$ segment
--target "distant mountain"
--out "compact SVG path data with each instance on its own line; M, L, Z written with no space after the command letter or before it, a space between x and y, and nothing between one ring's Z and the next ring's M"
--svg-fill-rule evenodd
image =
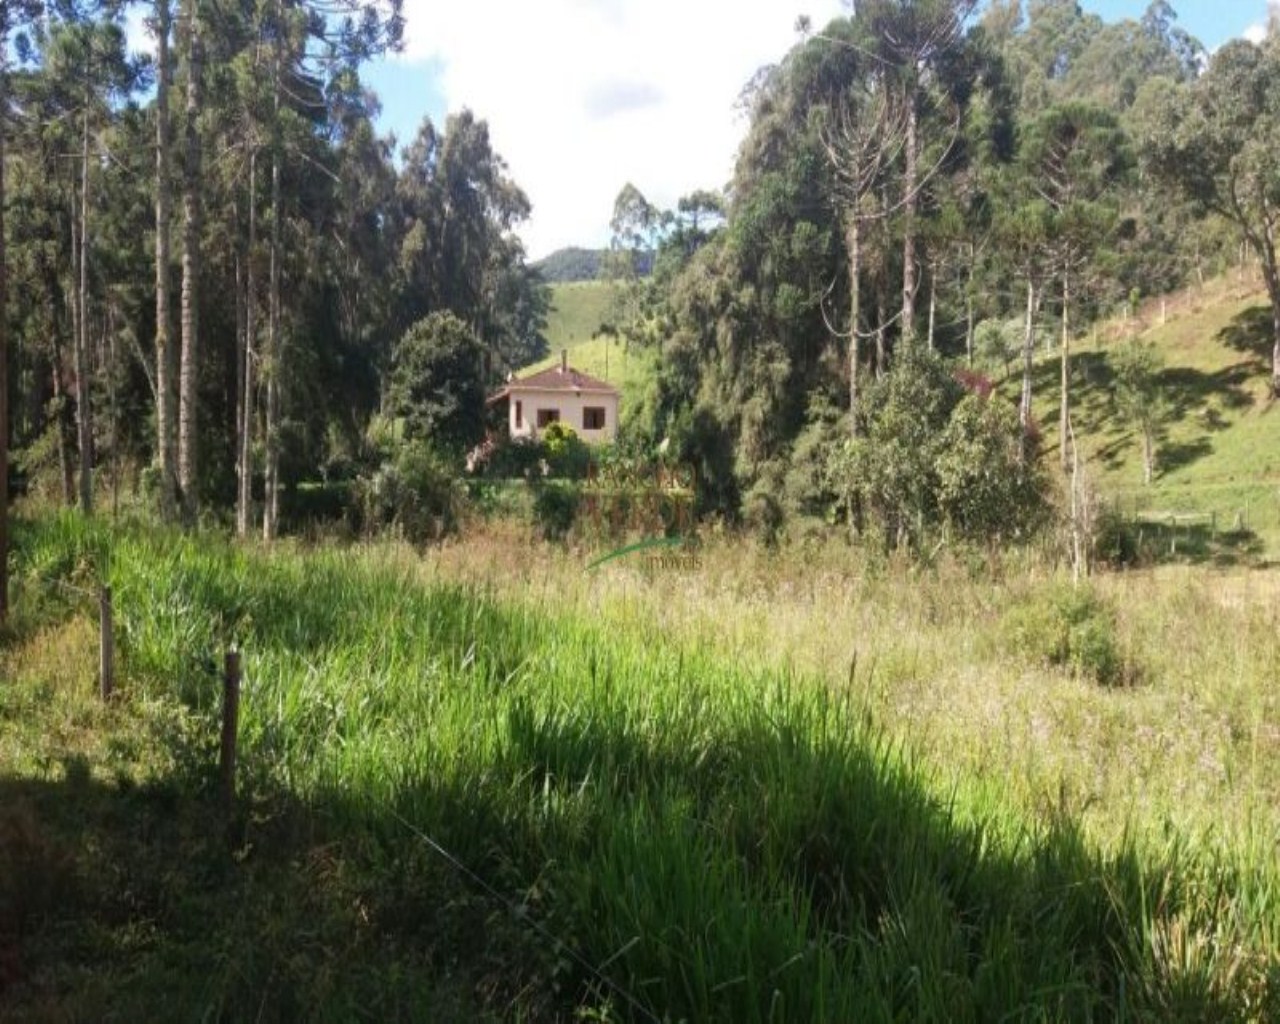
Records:
M589 249L577 247L567 247L555 251L534 265L548 282L558 283L595 280L598 276L601 263L605 250Z
M551 283L563 283L595 280L599 278L603 261L608 249L589 249L578 247L567 247L555 251L534 265L535 269L539 270L545 280ZM651 271L653 259L652 253L642 253L638 258L638 270L642 277Z

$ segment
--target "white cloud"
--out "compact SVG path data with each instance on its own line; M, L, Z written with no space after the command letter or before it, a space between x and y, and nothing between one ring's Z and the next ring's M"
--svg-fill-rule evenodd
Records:
M726 184L745 125L733 110L740 89L761 65L777 61L794 42L796 16L807 12L819 27L843 10L842 0L530 0L474 0L466 5L427 0L405 0L407 60L437 59L443 68L440 84L450 111L465 106L489 122L493 143L535 205L532 220L521 231L534 257L566 244L599 244L604 240L614 197L625 182L632 181L651 201L667 207L691 189Z
M1256 45L1260 45L1266 40L1268 33L1268 25L1280 24L1280 0L1267 0L1267 19L1250 25L1241 33L1244 39Z

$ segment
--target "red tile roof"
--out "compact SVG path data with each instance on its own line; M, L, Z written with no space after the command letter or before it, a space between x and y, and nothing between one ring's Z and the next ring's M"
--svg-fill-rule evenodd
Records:
M509 381L501 390L490 396L489 403L505 398L513 389L524 389L554 391L577 391L618 394L618 390L612 385L570 367L563 371L560 366L553 366L525 377Z

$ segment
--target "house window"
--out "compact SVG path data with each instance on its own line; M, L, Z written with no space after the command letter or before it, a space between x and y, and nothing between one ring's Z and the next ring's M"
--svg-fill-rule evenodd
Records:
M549 426L551 423L559 421L560 418L559 409L544 409L538 409L536 424L539 429Z
M523 428L523 416L522 401L518 400L515 403L515 425L517 429Z
M601 430L605 428L605 409L602 407L585 407L583 411L583 430Z

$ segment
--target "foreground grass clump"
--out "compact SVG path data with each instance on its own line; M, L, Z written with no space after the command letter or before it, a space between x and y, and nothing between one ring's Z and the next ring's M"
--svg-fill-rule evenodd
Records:
M14 854L14 878L57 864L73 900L22 911L12 1005L89 1016L124 1006L146 1016L274 1016L559 1019L579 1009L606 1019L714 1020L1263 1019L1277 1012L1275 863L1232 860L1177 840L1098 852L1069 820L1029 826L988 783L941 787L900 748L885 741L858 700L775 670L756 671L701 648L504 602L479 586L425 585L404 569L361 552L263 553L60 517L18 531L19 620L5 650L3 782L22 798L29 847L49 855ZM37 578L90 579L100 573L115 587L126 697L119 708L96 709L82 675L42 656L42 639L78 618L57 598L38 599ZM242 713L245 796L228 848L210 819L217 654L234 639L248 666ZM484 883L460 873L432 845L448 850ZM73 820L93 841L74 846ZM134 863L133 844L153 852Z

